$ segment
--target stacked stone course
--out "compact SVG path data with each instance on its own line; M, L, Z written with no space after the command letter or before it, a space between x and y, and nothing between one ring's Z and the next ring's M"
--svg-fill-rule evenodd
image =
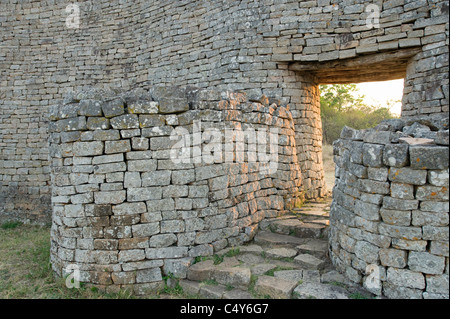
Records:
M94 284L110 291L130 287L137 295L162 286L162 276L171 274L178 278L185 278L188 267L196 256L208 256L228 246L237 246L252 239L262 219L279 215L301 198L301 175L296 153L294 123L288 107L276 104L263 96L257 101L249 101L244 94L195 89L155 87L147 91L118 92L94 89L71 94L65 102L51 109L50 140L53 218L51 260L57 274L64 275L68 266L74 264L80 267L82 281ZM238 151L225 149L224 157L231 151L234 158L233 162L216 162L209 164L192 157L189 162L175 163L170 155L177 140L169 138L176 128L183 128L195 135L196 120L201 120L202 132L210 126L224 133L228 129L265 129L268 135L273 127L279 130L277 149L277 171L261 170L266 163L258 156L256 161L249 160L249 150L256 149L248 139L244 139L244 161L237 161ZM262 153L271 152L269 144ZM203 148L209 143L203 141Z
M373 293L391 298L406 298L431 299L449 298L449 142L448 119L439 122L441 130L437 131L439 127L427 122L423 124L411 121L396 120L384 122L372 130L359 131L346 127L334 145L336 168L336 185L333 192L333 200L330 213L330 257L337 268L355 282L361 283Z
M69 14L65 10L68 3L51 0L5 0L0 3L0 149L0 211L0 220L19 219L30 222L44 222L49 219L50 182L48 156L48 108L67 93L87 86L133 88L148 88L154 85L180 85L222 90L245 90L251 95L277 98L290 105L296 128L297 150L305 185L312 199L326 195L321 156L321 129L318 84L334 81L338 83L391 79L393 69L395 78L405 77L403 117L428 116L449 111L448 82L448 1L441 0L415 1L316 0L310 1L284 0L203 1L193 0L137 1L103 0L80 2L80 29L71 29L64 25ZM345 69L328 64L362 59L367 62ZM369 19L373 26L367 27L367 20L374 11L367 11L369 5L378 5L380 20ZM294 65L313 64L311 71L296 71ZM387 63L376 56L393 53L394 58ZM407 56L399 58L394 54L401 49ZM315 68L322 65L326 68L318 73Z

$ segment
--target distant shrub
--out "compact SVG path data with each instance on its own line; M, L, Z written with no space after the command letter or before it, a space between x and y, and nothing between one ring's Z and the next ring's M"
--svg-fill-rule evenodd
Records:
M366 129L378 125L381 121L398 117L391 113L389 106L383 107L376 107L363 104L363 96L357 96L357 87L353 84L346 84L342 85L325 85L321 86L321 113L323 132L323 139L325 144L331 144L340 137L340 133L345 125L356 129Z

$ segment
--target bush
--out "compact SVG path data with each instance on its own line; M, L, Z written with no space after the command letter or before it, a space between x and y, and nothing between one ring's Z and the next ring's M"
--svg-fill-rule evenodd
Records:
M381 121L397 117L390 112L389 107L376 107L365 105L362 96L357 96L357 87L353 84L346 84L344 85L325 85L321 86L321 113L323 132L324 143L331 144L340 137L340 133L345 125L357 129L366 129L378 125Z

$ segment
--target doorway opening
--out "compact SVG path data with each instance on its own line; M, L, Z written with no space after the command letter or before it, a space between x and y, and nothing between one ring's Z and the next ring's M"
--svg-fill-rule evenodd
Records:
M404 79L386 81L343 84L322 85L319 87L321 94L321 113L323 137L323 145L322 156L324 171L324 176L327 189L331 190L333 188L335 179L335 166L333 158L333 142L338 139L344 126L348 126L357 129L367 129L378 125L381 121L400 117L401 113L402 100L404 85Z
M290 69L307 78L313 78L319 92L316 98L321 100L311 104L321 107L316 114L320 113L321 123L322 141L321 152L323 167L323 175L328 191L331 191L334 185L334 166L332 144L340 135L342 128L346 125L356 129L362 129L376 126L384 119L400 117L401 113L403 94L403 86L410 60L421 50L417 49L404 49L359 56L355 58L316 62L295 62L290 65ZM324 110L324 102L332 104L327 115ZM323 117L328 116L328 121Z

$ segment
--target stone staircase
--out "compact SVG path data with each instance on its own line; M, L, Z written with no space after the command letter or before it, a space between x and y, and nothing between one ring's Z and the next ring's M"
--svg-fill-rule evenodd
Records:
M242 246L224 249L211 257L201 258L188 269L187 278L179 282L185 296L192 297L214 299L253 299L257 298L282 299L330 299L373 298L373 295L349 281L336 271L328 258L328 245L327 236L329 221L329 208L331 200L320 202L309 202L300 208L292 211L284 216L266 220L260 224L260 230L251 243Z

